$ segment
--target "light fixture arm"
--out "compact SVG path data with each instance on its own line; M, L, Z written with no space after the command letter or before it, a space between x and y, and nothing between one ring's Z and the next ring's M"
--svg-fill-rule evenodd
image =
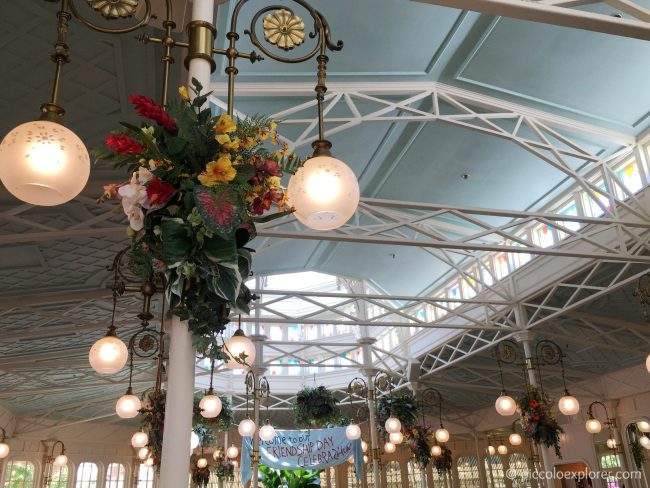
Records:
M7 437L6 434L6 430L2 427L0 427L0 443L4 443L5 442Z
M368 391L368 387L367 383L364 379L359 377L355 377L354 379L350 381L347 388L348 398L350 404L350 408L353 412L354 409L353 402L353 396L358 396L364 399L367 399ZM358 423L359 417L359 411L357 411L357 417L356 419Z
M516 345L513 341L507 340L502 340L494 350L494 354L499 370L501 384L502 386L501 395L507 395L503 373L503 364L513 364L518 360L519 356ZM524 377L526 376L524 370Z
M435 388L430 387L423 390L418 396L418 405L420 410L422 414L423 425L427 426L426 425L425 414L425 409L426 405L437 405L438 407L439 418L440 428L444 428L442 420L442 402L443 402L441 393Z
M62 455L65 454L65 447L63 442L59 440L57 440L52 446L50 452L50 458L53 459L54 457L54 452L55 448L59 443L61 446L61 450L60 454Z
M606 423L610 428L613 427L614 419L609 418L609 413L607 408L602 402L598 401L593 401L588 407L588 411L589 419L597 419L593 412L594 412L594 407L598 405L602 407L605 412L606 418Z

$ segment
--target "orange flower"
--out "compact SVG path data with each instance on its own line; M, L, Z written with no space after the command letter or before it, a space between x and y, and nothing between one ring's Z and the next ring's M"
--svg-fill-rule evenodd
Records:
M223 150L230 151L237 151L240 146L240 141L238 136L231 140L229 135L225 134L221 134L214 137L217 141L222 147Z
M229 115L222 114L219 118L215 127L215 132L218 134L225 134L233 132L236 130L237 126L236 124Z
M206 166L206 170L198 176L199 181L205 186L212 187L221 182L228 182L233 180L238 172L234 169L229 155L221 155L217 161L211 161Z

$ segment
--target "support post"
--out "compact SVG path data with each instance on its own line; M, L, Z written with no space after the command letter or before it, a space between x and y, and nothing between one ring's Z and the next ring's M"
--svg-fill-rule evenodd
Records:
M365 376L368 388L367 398L369 413L369 426L371 441L371 454L374 483L374 487L367 488L381 488L381 476L379 466L379 458L380 454L379 443L376 419L376 392L374 382L374 377L376 370L372 364L372 345L375 341L375 338L364 337L359 340L363 354L364 367L362 371Z
M192 427L195 368L195 354L192 344L192 339L186 322L180 320L177 316L173 316L171 322L171 339L169 353L169 362L167 388L167 398L165 410L164 436L163 441L160 474L160 488L176 488L187 485L189 467L190 447L190 439Z
M256 427L253 437L253 444L251 456L251 472L252 474L250 488L258 488L259 475L258 470L260 454L259 453L259 446L260 440L259 436L260 420L260 404L261 396L260 381L266 370L263 366L264 341L266 340L266 336L257 334L249 337L255 346L256 352L256 356L252 370L254 374L253 411L253 417Z
M478 466L479 478L480 488L487 488L487 478L485 468L484 457L481 453L478 434L475 430L473 433L475 448L476 455Z

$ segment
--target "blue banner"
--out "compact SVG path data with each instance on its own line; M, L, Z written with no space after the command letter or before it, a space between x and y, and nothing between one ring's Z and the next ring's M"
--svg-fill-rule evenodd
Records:
M259 446L260 454L260 464L276 469L287 470L316 470L325 469L346 462L348 458L353 457L357 478L361 479L363 455L360 439L352 441L347 438L345 426L324 429L312 430L277 430L274 439L267 441L260 440ZM241 464L241 477L244 486L252 477L251 466L252 437L246 437L243 442Z

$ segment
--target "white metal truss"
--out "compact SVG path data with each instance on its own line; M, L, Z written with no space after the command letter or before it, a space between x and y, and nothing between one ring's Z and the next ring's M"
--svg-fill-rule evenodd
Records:
M411 0L417 2L444 6L513 18L562 26L646 40L650 40L650 10L643 6L628 0L544 0L538 1L516 0ZM591 5L603 5L611 9L611 14L600 13L587 10L583 7Z

